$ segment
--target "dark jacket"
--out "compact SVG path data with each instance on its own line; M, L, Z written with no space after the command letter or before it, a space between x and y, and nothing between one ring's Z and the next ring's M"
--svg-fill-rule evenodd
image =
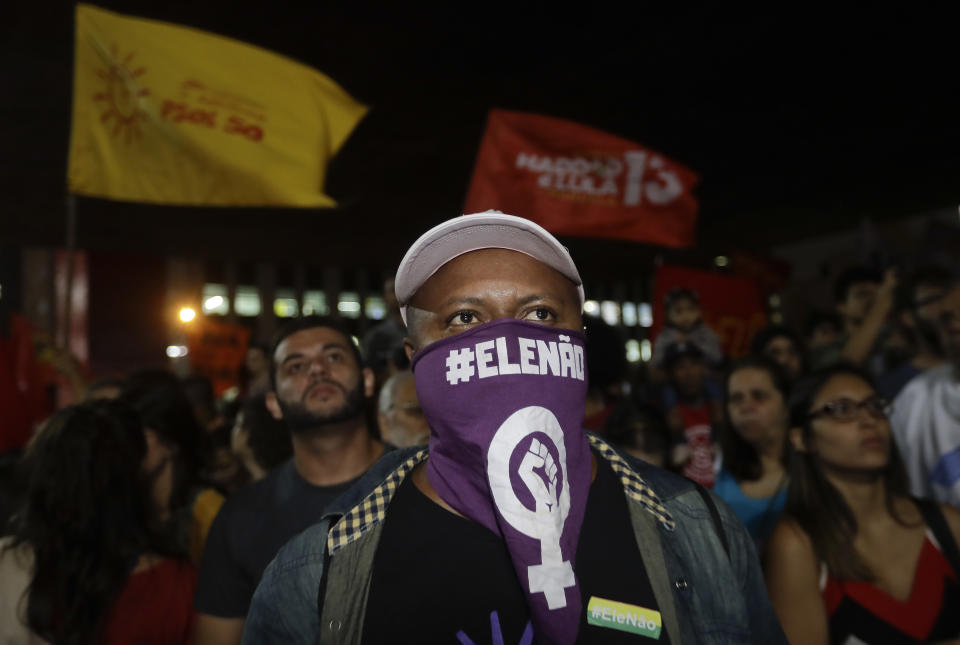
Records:
M597 437L588 434L592 448L607 461L623 483L636 539L662 616L663 624L674 644L787 644L768 597L752 540L728 506L713 496L721 527L692 482L620 453ZM414 467L428 457L426 448L414 448L387 454L353 487L331 506L322 520L286 545L268 567L253 598L244 633L244 645L279 643L360 643L375 553L392 494ZM323 607L318 607L322 577L326 576Z

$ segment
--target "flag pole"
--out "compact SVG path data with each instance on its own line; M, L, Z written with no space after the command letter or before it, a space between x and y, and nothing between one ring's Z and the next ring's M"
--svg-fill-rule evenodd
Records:
M68 191L66 207L66 273L63 309L63 320L62 335L59 340L61 348L69 350L70 333L72 325L72 296L74 277L74 265L76 242L76 196Z
M74 276L74 254L76 243L76 196L70 189L69 174L71 141L73 134L72 124L67 146L67 165L66 172L67 178L65 236L67 265L66 270L63 310L64 323L62 329L57 328L53 331L60 332L61 336L58 338L52 333L56 343L62 348L69 349L69 344L72 315L72 295ZM79 5L74 8L73 35L74 41L72 67L76 68L77 15L81 9ZM71 101L71 110L75 109ZM75 83L75 75L71 80Z

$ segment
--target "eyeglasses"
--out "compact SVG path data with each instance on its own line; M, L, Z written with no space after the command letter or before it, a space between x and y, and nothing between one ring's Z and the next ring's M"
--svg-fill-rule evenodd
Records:
M822 416L827 416L837 421L852 421L859 417L860 410L865 410L872 416L879 419L887 418L892 411L892 405L890 401L880 396L873 396L858 402L848 398L841 398L826 403L820 408L809 413L808 418L812 419Z

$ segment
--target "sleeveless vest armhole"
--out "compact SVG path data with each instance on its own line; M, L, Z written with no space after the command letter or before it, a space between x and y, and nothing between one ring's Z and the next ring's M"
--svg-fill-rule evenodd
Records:
M722 524L718 509L705 488L701 484L696 484L696 489L710 513L716 533L728 558L730 557L730 549L728 539Z

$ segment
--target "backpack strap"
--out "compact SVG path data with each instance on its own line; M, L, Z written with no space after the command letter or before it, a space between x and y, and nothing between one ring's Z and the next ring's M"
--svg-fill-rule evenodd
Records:
M927 525L939 543L942 553L954 571L956 575L960 576L960 550L938 503L932 500L924 499L914 499Z
M717 508L708 491L702 485L694 482L697 491L703 500L710 514L714 524L715 531L719 539L728 558L730 557L730 549L728 540Z

